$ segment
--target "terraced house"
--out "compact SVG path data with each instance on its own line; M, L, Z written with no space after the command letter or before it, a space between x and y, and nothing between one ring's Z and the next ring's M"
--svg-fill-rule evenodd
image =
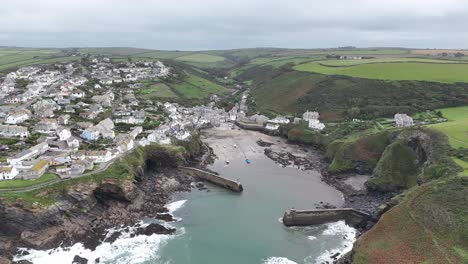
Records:
M27 127L20 126L14 125L0 125L0 136L5 137L18 137L25 138L29 136L29 132Z

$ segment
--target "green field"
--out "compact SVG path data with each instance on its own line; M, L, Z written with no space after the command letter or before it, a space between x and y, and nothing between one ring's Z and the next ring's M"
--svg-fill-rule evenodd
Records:
M463 173L462 173L464 176L468 176L468 162L466 162L460 159L456 158L454 158L454 160L457 164L463 168Z
M442 60L435 59L415 58L382 58L378 59L373 59L351 60L330 60L318 61L319 64L325 66L333 66L338 67L343 66L343 67L363 64L374 63L379 63L402 62L410 62L433 63L467 63L462 61Z
M347 76L371 79L392 80L409 80L430 81L447 83L462 82L468 82L468 64L463 64L455 63L451 64L447 63L422 63L410 62L388 63L381 63L363 64L346 67L328 67L316 62L310 62L293 67L299 71L313 72L330 75L343 75Z
M184 51L150 51L148 52L140 53L134 56L141 57L151 58L164 59L175 59L182 56L188 55L193 53L194 52Z
M64 62L81 59L78 57L68 56L57 49L32 49L19 48L15 49L0 49L0 70L10 69L25 66L41 64L45 64L59 62Z
M170 87L163 83L150 83L147 87L143 88L140 89L136 91L136 95L141 97L145 99L149 99L152 100L158 98L175 98L179 97L170 89Z
M230 73L230 78L235 78L245 71L254 67L265 66L271 66L275 69L287 64L291 63L295 65L299 64L319 60L321 60L325 57L320 56L296 57L286 56L284 57L264 57L252 59L248 64L241 67L233 69Z
M110 47L108 48L81 48L80 47L79 52L86 54L98 55L117 56L126 56L138 54L150 51L151 50L146 49L136 48L116 47Z
M209 80L191 74L185 79L181 83L171 84L170 85L179 96L189 98L205 98L213 94L225 94L228 90L222 86L215 83Z
M449 120L448 122L440 123L432 125L430 126L444 133L449 137L449 141L450 145L454 148L458 148L462 147L464 148L468 148L468 105L463 107L457 107L441 109L440 110L445 118Z
M177 57L176 60L191 62L211 63L223 61L225 60L225 58L220 56L205 54L201 53L197 53L195 54L186 55L179 57Z
M8 180L4 180L0 181L0 189L21 188L32 186L42 183L47 182L58 179L60 178L57 175L49 173L45 173L45 174L40 177L40 178L33 180L26 180L18 179Z

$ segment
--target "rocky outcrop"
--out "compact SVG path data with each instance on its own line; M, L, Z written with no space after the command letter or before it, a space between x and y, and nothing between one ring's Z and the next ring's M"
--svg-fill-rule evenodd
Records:
M127 197L128 193L123 191L122 187L114 184L108 183L104 183L97 187L93 192L94 197L96 198L98 202L105 204L109 203L108 202L113 200L124 203L128 203L132 200Z
M375 168L374 173L374 177L366 183L367 187L371 190L386 192L397 192L426 182L453 174L461 169L448 156L450 147L448 145L446 136L438 132L428 129L416 128L402 131L385 150Z
M159 224L153 223L151 223L151 224L145 227L138 227L133 235L143 235L150 236L154 234L166 234L164 235L173 234L176 230L173 228L167 228Z

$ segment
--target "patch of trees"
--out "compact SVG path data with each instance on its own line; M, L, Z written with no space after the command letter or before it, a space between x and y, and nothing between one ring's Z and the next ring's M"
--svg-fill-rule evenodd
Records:
M30 82L28 79L20 78L21 79L16 79L15 86L16 89L25 89L26 87Z
M268 89L278 83L284 83L283 92L273 96L288 98L288 91L297 90L299 85L301 90L306 89L306 93L289 106L291 112L301 113L310 109L317 109L322 113L333 114L333 119L373 119L379 117L391 117L397 112L411 114L428 110L446 107L468 105L468 84L464 83L447 84L443 83L415 81L388 81L356 78L343 76L328 76L312 73L290 71L287 66L275 70L268 66L250 68L237 76L242 80L254 80L253 93L255 98L255 89ZM274 109L274 106L262 107L258 108L267 108ZM300 82L294 80L301 80Z

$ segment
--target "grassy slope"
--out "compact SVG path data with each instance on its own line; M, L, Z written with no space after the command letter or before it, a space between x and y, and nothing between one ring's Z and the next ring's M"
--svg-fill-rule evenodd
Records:
M160 98L177 98L178 96L172 91L170 87L163 83L155 83L151 82L146 86L136 91L136 95L141 98L144 99L154 100Z
M7 180L0 181L0 189L19 188L27 187L42 183L47 182L58 179L59 178L57 175L49 173L44 173L40 178L33 180L23 180L19 179Z
M449 120L448 122L431 125L431 127L443 132L449 137L449 142L453 148L458 148L462 147L464 148L468 148L468 105L463 107L456 107L452 108L440 109L444 117L445 117Z
M211 81L195 75L191 74L182 81L178 83L169 84L175 93L182 97L191 98L205 98L213 94L225 94L228 90L222 86Z
M4 49L0 48L0 70L12 69L17 67L33 65L40 64L45 64L59 62L65 62L79 59L79 57L68 56L57 49L34 49L18 48Z
M225 58L224 57L206 54L200 53L195 53L197 54L193 54L182 56L175 59L177 60L191 62L211 63L225 60Z
M468 176L468 162L462 160L457 158L454 158L454 160L459 166L463 168L463 170L462 175L467 176Z
M304 72L290 71L276 74L266 68L265 73L260 72L262 66L248 71L242 75L247 79L263 74L268 77L260 78L254 82L255 88L251 91L256 103L257 110L264 112L276 112L301 114L307 110L319 110L325 119L341 118L349 110L354 107L358 110L357 118L372 118L384 116L389 117L398 112L412 113L440 107L455 103L459 105L468 104L468 85L460 84L455 85L438 83L423 83L407 81L403 82L360 79L342 76L330 76Z
M383 153L374 171L374 177L368 181L379 188L379 190L385 191L389 191L397 189L405 189L413 187L417 184L417 175L419 171L416 154L404 143L397 141L388 146Z
M316 62L321 65L326 66L334 66L338 67L343 66L343 67L363 64L376 63L402 62L410 62L433 63L463 63L463 61L440 60L436 59L414 58L379 58L375 59L352 60L328 60Z
M411 80L430 81L447 83L462 82L468 82L468 64L430 63L415 63L411 62L399 63L383 63L363 64L347 67L329 67L321 65L318 63L314 62L299 65L294 68L300 71L314 72L331 75L343 75L362 78L388 80Z
M435 181L413 189L406 196L401 203L384 214L378 223L358 240L355 249L356 253L353 262L358 264L369 263L466 263L468 259L468 219L468 178L454 178Z
M81 48L80 47L79 52L86 54L100 55L113 56L126 56L138 54L150 51L151 50L138 48L118 47L109 47L107 48Z
M320 81L324 80L325 76L305 74L287 73L286 74L267 83L265 85L259 86L255 89L253 94L258 108L258 110L266 112L276 112L291 113L300 112L301 108L296 102L310 91L314 84L318 84ZM314 106L309 110L315 110Z

